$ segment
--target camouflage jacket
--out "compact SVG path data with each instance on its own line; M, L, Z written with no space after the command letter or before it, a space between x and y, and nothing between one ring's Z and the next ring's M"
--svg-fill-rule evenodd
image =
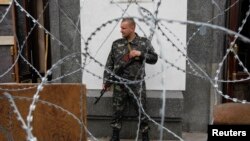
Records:
M158 55L157 55L154 50L149 39L143 37L139 37L136 33L136 37L130 42L129 42L124 38L119 39L113 42L112 47L106 62L105 68L111 71L117 75L124 78L132 80L142 79L145 75L145 62L149 64L154 64L156 63L158 59ZM130 58L128 57L129 51L128 43L129 44L130 44L131 49L134 49L142 52L140 57ZM105 69L104 73L104 81L102 82L106 83L106 80L110 79L110 73L108 73ZM117 72L122 66L122 73L121 71Z

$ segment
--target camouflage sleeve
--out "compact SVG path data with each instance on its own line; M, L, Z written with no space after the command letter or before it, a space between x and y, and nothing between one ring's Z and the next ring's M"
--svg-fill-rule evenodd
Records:
M158 55L156 54L152 45L150 41L148 40L144 41L146 42L146 50L145 52L141 52L141 59L144 59L142 60L146 59L146 63L150 64L154 64L156 63L158 59Z
M107 59L104 72L103 77L103 84L105 84L106 83L108 79L110 79L111 74L109 73L113 71L114 67L113 52L113 44L112 47Z

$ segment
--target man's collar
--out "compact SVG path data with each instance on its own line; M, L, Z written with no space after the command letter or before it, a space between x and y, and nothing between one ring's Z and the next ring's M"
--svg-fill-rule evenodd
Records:
M132 44L137 44L139 37L137 33L134 34L136 35L135 38L131 41L129 42Z

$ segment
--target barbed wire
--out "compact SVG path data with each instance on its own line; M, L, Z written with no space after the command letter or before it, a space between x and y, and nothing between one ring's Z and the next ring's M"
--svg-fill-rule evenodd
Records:
M95 140L99 140L89 132L87 128L79 118L62 107L39 99L40 92L42 91L45 84L52 83L62 79L73 75L78 72L86 72L95 78L102 80L105 79L86 67L88 64L87 60L89 59L103 69L116 78L116 80L107 79L106 81L113 83L123 84L135 98L140 109L139 112L143 112L154 124L165 130L181 141L183 141L183 139L167 128L163 126L164 117L161 121L161 124L158 123L149 116L144 110L139 99L138 100L134 93L128 85L131 84L142 84L142 82L150 79L162 74L164 79L165 70L174 68L185 74L190 74L204 80L209 81L214 90L221 96L234 102L239 102L244 104L249 103L247 100L240 100L223 93L220 89L218 83L235 83L250 80L250 73L235 51L234 51L233 46L237 40L241 40L246 43L250 43L250 38L240 34L250 14L250 6L237 32L231 30L222 26L211 24L211 22L219 17L224 15L240 1L238 0L227 8L224 11L215 0L211 0L211 3L219 10L219 14L218 14L206 22L193 21L189 20L185 21L161 18L158 18L159 10L162 5L162 1L154 1L156 6L153 12L151 12L137 3L138 2L132 3L130 0L125 9L121 8L122 12L120 17L111 19L103 23L99 26L85 39L79 28L80 14L78 15L78 19L76 23L72 20L67 12L57 3L58 8L66 18L75 27L74 37L73 41L75 40L78 34L84 42L82 52L71 53L70 47L65 44L39 22L39 20L49 4L49 0L36 20L17 0L12 0L3 15L1 16L0 23L6 18L6 16L10 11L11 7L15 4L26 17L32 20L33 25L23 41L19 41L16 35L18 53L14 62L4 73L0 74L0 79L7 75L6 74L12 70L20 58L38 75L41 81L38 85L21 88L16 88L8 89L0 87L0 90L5 91L4 95L7 97L14 112L17 116L17 118L22 124L23 129L27 132L27 140L33 141L37 140L32 133L32 127L33 115L37 102L39 102L55 107L71 116L76 120L77 120L81 128L80 137L81 139L83 130L84 130ZM150 31L148 38L151 40L154 36L159 40L159 35L164 36L165 41L170 44L168 47L174 48L179 56L172 62L165 58L164 55L158 55L162 62L162 68L160 72L157 72L140 80L131 80L125 79L115 74L99 61L96 58L97 53L111 35L121 19L123 18L129 7L133 4L137 5L141 17L131 16L139 22L145 23L149 27ZM186 52L189 44L194 38L202 27L207 27L212 29L221 31L228 35L233 35L234 38L222 59L222 61L218 63L218 67L215 76L209 76L206 71L191 59ZM60 59L51 66L43 76L39 72L32 64L29 60L24 57L21 53L28 39L36 26L37 26L52 38L52 40L56 41L61 48L69 53L69 54ZM219 79L219 75L230 52L234 53L234 57L238 62L238 64L242 67L244 72L248 74L247 78L236 80L225 80ZM186 25L190 24L198 27L196 31L189 37L185 45L178 36L164 24L177 24ZM89 53L90 43L94 41L95 36L100 33L103 29L112 24L115 24L101 44L98 48L95 55ZM47 78L58 68L62 65L73 60L80 68L67 72L58 77L51 80ZM29 111L25 121L14 102L13 98L25 99L33 102L29 105ZM13 96L5 92L17 91L23 91L35 88L36 90L32 98L28 98ZM189 72L184 68L177 65L177 62L184 58L191 71ZM161 48L161 52L167 48L158 41L158 44ZM80 106L81 119L83 115L83 105ZM164 108L165 98L163 97L163 104L162 111L165 111ZM139 130L137 130L137 135L135 140L138 140L138 136ZM140 30L146 35L143 29L141 27ZM163 96L165 95L165 89L163 89ZM77 58L82 57L82 62ZM70 46L76 46L75 42ZM164 87L165 83L163 80L162 84ZM81 99L83 98L83 94L81 92ZM139 119L138 128L139 129L140 120ZM161 130L161 140L163 135ZM114 4L119 7L118 3ZM166 114L163 112L162 117ZM177 41L180 45L176 44ZM170 33L171 39L169 36Z

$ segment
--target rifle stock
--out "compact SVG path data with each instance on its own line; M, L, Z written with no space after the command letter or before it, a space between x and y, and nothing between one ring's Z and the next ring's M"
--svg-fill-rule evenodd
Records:
M96 99L94 103L95 104L99 103L98 102L106 91L105 89L102 89L100 93L100 96L99 97L95 97Z
M99 97L95 97L96 99L94 103L95 104L97 104L101 98L107 90L111 85L111 83L107 83L109 84L106 84L104 88L101 90L100 95Z

